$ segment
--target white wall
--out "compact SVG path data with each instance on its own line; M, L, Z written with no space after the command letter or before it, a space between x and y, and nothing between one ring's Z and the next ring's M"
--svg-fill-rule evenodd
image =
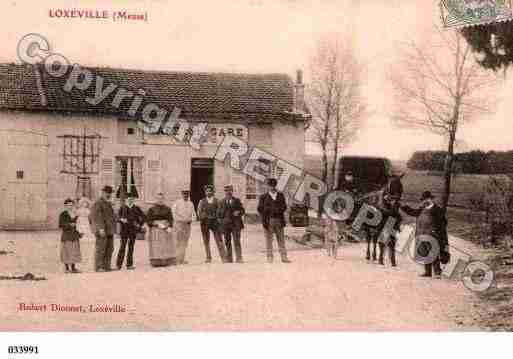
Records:
M76 189L76 179L74 175L60 173L63 166L62 159L63 141L60 135L81 135L85 125L89 133L100 133L103 137L100 158L100 171L102 159L113 159L117 156L141 156L146 160L160 160L159 178L152 177L143 179L146 191L149 186L160 186L160 190L166 192L169 203L180 197L180 189L190 184L191 157L213 158L218 148L214 145L203 145L199 151L185 145L141 144L137 137L126 138L126 127L134 124L119 122L116 118L107 116L99 117L73 114L73 115L39 112L17 112L3 111L1 114L0 129L11 129L32 131L48 135L48 192L47 199L49 227L56 228L58 215L62 209L64 198L74 197ZM303 167L304 153L304 132L302 122L296 126L282 123L275 123L272 127L268 125L249 125L249 145L254 145L290 162L299 167ZM244 201L249 212L256 211L256 200L247 200L245 195L246 177L230 169L226 165L215 161L215 179L219 197L222 197L222 188L225 184L232 183L236 186L236 194ZM106 179L114 180L101 174L92 176L93 191L97 196ZM149 207L150 195L145 195L140 204L145 208ZM5 153L0 153L0 159L9 155ZM0 170L0 185L3 176ZM5 152L3 144L0 151Z

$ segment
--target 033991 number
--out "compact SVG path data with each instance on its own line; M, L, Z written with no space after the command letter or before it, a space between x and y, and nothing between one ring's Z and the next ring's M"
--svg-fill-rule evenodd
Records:
M8 346L8 354L37 354L39 353L38 348L37 346Z

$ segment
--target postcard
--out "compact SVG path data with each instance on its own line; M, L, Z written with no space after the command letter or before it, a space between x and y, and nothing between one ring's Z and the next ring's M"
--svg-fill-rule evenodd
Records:
M216 1L78 1L8 1L1 4L4 34L0 48L0 330L6 332L452 332L512 331L513 325L513 146L511 140L513 37L512 9L510 0L468 1L311 1L226 0ZM11 343L7 354L37 354L37 346Z

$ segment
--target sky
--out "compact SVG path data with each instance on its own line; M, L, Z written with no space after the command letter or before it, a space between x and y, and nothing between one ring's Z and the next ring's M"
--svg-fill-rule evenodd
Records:
M0 43L0 62L19 62L16 57L16 44L26 33L39 33L49 40L52 50L63 54L71 61L90 66L104 66L151 70L274 73L286 73L293 77L297 69L307 70L308 59L318 39L329 32L353 39L356 56L366 68L363 92L371 113L355 140L343 151L348 155L384 155L392 159L407 159L414 150L442 149L446 146L444 138L425 132L398 128L390 120L390 106L393 100L387 78L387 72L390 66L398 61L397 52L400 41L411 40L421 44L428 39L434 25L440 25L440 15L437 0L341 0L337 1L267 0L172 1L166 0L142 1L130 0L34 1L18 1L6 0L0 6L3 15L2 32L4 37ZM460 150L480 149L485 150L512 150L509 117L513 101L513 81L510 76L502 80L496 95L500 100L494 114L459 129ZM51 18L48 13L57 9L125 10L136 13L147 13L148 21L120 21L89 19ZM307 152L316 152L315 146L307 144Z

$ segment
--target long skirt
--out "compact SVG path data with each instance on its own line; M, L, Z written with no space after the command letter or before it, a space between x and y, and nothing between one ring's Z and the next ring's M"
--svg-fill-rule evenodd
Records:
M78 216L77 220L77 224L76 228L78 232L82 235L81 240L84 241L94 241L95 237L91 230L88 217L80 216Z
M169 232L160 228L152 227L149 233L149 252L150 264L153 266L167 266L176 264L176 245L173 231Z
M80 263L82 261L80 247L80 243L77 239L76 241L61 241L60 254L61 263L68 264Z

